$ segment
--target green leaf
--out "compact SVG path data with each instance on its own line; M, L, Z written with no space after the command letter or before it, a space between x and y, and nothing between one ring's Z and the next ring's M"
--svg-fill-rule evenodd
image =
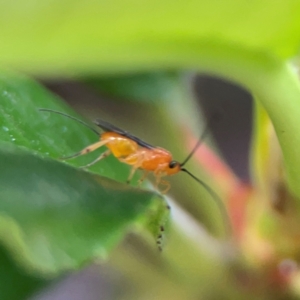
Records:
M38 107L49 107L65 112L64 105L37 84L23 77L2 74L0 78L1 121L0 126L0 163L1 167L0 180L0 238L19 263L32 271L37 271L49 275L68 269L78 268L82 263L95 257L106 257L113 246L123 238L127 231L135 225L147 227L156 239L160 226L166 219L167 211L165 201L155 193L130 187L126 185L51 159L78 151L83 147L98 140L97 136L81 125L67 118L57 115L39 112ZM115 178L126 176L128 169L122 169L120 163L115 159L106 159L95 166L94 171ZM75 159L73 165L82 164Z
M174 72L154 72L152 73L139 73L123 75L119 75L104 77L93 77L86 80L88 84L98 90L102 93L122 99L147 102L152 103L166 101L173 101L176 96L181 93L182 80L180 80L182 76Z
M66 1L44 1L38 4L32 0L14 2L4 1L0 2L0 24L1 28L0 39L2 46L0 50L0 64L46 73L60 70L60 74L74 72L108 71L143 68L176 67L175 63L183 57L188 58L184 53L186 46L193 53L198 47L207 49L208 53L217 52L221 55L224 47L238 50L275 55L286 58L294 55L298 52L300 37L300 2L293 0L284 0L280 1L264 0L248 1L244 0L208 1L193 0L188 2L181 0L174 1L166 0L159 0L143 3L137 0L89 1L82 2ZM174 52L178 57L175 61Z
M40 278L35 277L29 274L27 274L17 265L15 263L4 249L1 246L0 251L0 262L1 266L0 271L0 298L3 300L21 300L26 299L39 289L41 289L45 284L49 282Z
M283 158L285 165L286 177L288 185L292 193L300 197L300 188L299 184L300 176L300 164L298 150L297 150L300 145L300 138L298 133L298 129L300 125L300 109L299 105L300 91L300 84L297 75L291 66L285 63L273 62L272 64L268 64L263 68L263 72L257 77L251 80L256 88L255 93L256 98L260 101L263 107L266 111L272 122L276 132L283 154ZM258 120L262 116L258 115Z
M0 125L0 140L14 144L55 159L73 154L85 147L99 140L99 136L95 135L91 130L76 122L60 115L39 111L38 108L49 108L69 114L82 119L79 115L74 114L72 110L62 103L60 99L47 91L33 81L23 76L6 73L0 73L0 97L1 105L0 110L1 114ZM95 172L117 180L125 182L129 172L129 168L111 156L91 168ZM92 153L86 156L67 161L70 165L83 166L90 162L100 154L98 153Z
M1 143L0 152L0 159L1 169L6 171L0 173L0 196L1 200L0 209L0 235L3 241L15 256L19 263L47 273L80 266L85 261L94 257L106 257L111 248L122 238L130 225L138 220L142 214L146 214L152 204L160 210L160 205L164 206L162 199L155 200L153 193L133 188L127 186L94 174L78 170L72 167L22 151Z

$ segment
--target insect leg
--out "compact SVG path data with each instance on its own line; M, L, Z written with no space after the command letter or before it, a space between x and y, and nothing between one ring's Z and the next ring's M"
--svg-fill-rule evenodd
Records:
M163 175L163 173L162 173L160 168L159 167L154 171L154 175L156 180L155 185L156 189L157 189L163 194L167 193L169 191L170 187L171 187L169 182L165 180L163 180L161 179ZM159 187L160 184L166 187L164 190L160 190Z
M169 190L171 186L169 182L165 180L161 180L160 178L160 180L157 184L157 188L159 184L165 186L165 189L164 190L160 190L161 195L162 194L166 194ZM159 191L159 188L158 189Z
M128 184L129 184L133 176L136 171L141 165L143 161L144 157L144 153L142 152L139 152L132 154L123 159L120 159L120 161L125 163L133 165L128 178L126 182ZM134 161L134 163L131 162Z
M106 150L108 151L103 152L100 156L90 163L84 166L79 167L81 168L87 168L93 165L102 159L106 157L111 154L110 150Z
M138 181L139 187L140 187L144 180L147 178L149 171L145 170L142 176Z
M61 160L65 160L77 157L83 155L84 155L95 150L108 143L110 141L108 140L103 140L90 145L81 150L81 151L74 154L70 156L60 158Z
M128 177L126 181L127 184L130 184L131 181L133 176L138 168L134 166L133 166Z

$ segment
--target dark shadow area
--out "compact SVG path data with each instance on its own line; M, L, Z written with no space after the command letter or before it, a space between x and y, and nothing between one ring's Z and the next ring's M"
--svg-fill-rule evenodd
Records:
M219 121L212 124L211 128L217 144L225 159L232 168L238 177L245 181L250 181L249 170L249 154L251 138L253 105L251 95L243 89L231 83L218 79L206 76L197 76L195 84L195 90L205 115L210 115L216 112L220 112L222 117Z

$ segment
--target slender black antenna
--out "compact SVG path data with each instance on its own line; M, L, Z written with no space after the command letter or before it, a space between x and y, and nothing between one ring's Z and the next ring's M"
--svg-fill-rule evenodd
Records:
M226 229L226 231L229 235L232 232L231 227L229 216L228 216L226 208L224 204L220 198L214 191L211 187L184 168L181 168L181 172L182 171L188 174L195 180L205 188L206 190L211 196L217 205L222 215L223 221L225 225ZM202 143L209 130L211 123L217 119L217 121L220 117L220 113L216 113L212 116L211 116L199 138L199 139L194 147L190 153L186 158L180 165L180 166L184 166L191 158L200 146Z
M229 236L230 235L232 231L231 228L230 220L228 215L227 212L226 208L224 204L220 198L214 191L211 187L184 168L183 168L180 170L188 174L195 180L204 187L214 200L218 207L222 215L223 220L226 228L226 232Z
M212 121L214 121L219 118L219 114L217 113L214 114L214 115L210 117L209 121L207 122L203 132L201 134L196 144L190 153L186 158L180 165L183 166L187 163L197 150L199 148L208 132L211 125Z
M66 114L61 112L50 109L41 108L37 110L42 111L54 113L58 114L71 119L74 120L90 129L91 130L99 136L100 133L98 132L91 126L81 120L77 118Z

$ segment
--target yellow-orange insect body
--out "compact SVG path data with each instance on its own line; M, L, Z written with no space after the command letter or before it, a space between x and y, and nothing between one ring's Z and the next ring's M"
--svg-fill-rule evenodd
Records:
M161 180L161 177L178 173L182 169L179 163L172 160L172 156L170 152L164 149L156 147L153 147L145 143L141 145L137 142L128 137L115 132L108 131L100 134L100 141L93 144L85 148L82 151L64 159L73 158L93 151L103 146L105 146L109 149L103 153L94 161L85 167L90 166L107 156L112 154L122 162L132 166L130 174L127 181L131 180L136 170L140 169L145 171L144 176L141 178L140 183L144 180L149 172L153 172L156 179L156 185L161 183L167 187L163 191L164 193L168 191L170 187L169 183Z
M178 173L180 170L180 165L178 162L178 167L176 167L172 164L170 167L170 163L173 162L172 155L167 150L160 148L156 148L152 150L144 149L140 149L140 153L141 152L144 159L143 160L141 167L142 169L154 172L156 174L161 174L162 176L171 175Z
M124 158L136 153L139 147L137 143L117 133L111 132L105 132L101 134L100 139L100 140L104 142L106 147L107 147L116 158Z
M172 160L172 156L170 152L164 149L158 147L149 149L145 147L139 146L138 143L132 140L117 133L113 132L105 132L101 134L100 139L116 158L118 158L123 162L134 167L164 175L171 175L180 172L180 166L179 162L177 168L174 166L170 167L170 163Z
M99 157L84 167L87 168L111 154L115 156L120 161L131 166L131 170L127 181L129 183L137 169L145 171L139 182L142 182L151 171L155 176L157 188L160 184L165 186L165 189L161 192L165 193L169 190L170 186L169 182L162 180L162 177L172 175L182 171L188 174L199 183L208 191L219 207L222 213L228 228L230 227L226 211L222 202L212 189L204 182L195 176L183 167L199 147L203 138L207 131L207 128L202 134L194 148L182 163L173 160L171 153L163 148L155 147L151 145L123 130L113 125L102 120L98 120L94 123L105 131L101 134L89 125L78 119L60 112L49 109L41 109L39 110L59 114L74 120L88 127L100 137L99 141L86 147L78 153L61 159L67 159L74 158L78 156L86 154L104 146L107 148Z

